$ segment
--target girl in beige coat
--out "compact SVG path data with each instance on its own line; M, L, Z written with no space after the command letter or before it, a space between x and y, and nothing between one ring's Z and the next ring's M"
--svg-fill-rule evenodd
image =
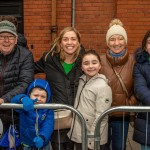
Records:
M80 111L84 118L86 122L87 128L87 135L94 135L94 132L96 120L101 114L103 112L107 109L110 108L112 100L112 93L111 89L108 85L106 77L103 75L98 73L101 67L100 60L101 62L99 55L93 50L88 50L84 55L82 59L82 69L84 73L85 74L81 76L79 81L79 85L78 89L74 106L78 111ZM72 126L68 134L71 140L75 142L76 148L77 150L81 150L82 149L81 132L81 125L78 117L75 114L72 124ZM100 149L103 150L105 149L105 145L107 142L108 119L108 118L109 117L105 117L102 122L101 124L100 131L101 138L100 143ZM88 148L90 149L94 149L94 142L91 137L91 139L88 139Z

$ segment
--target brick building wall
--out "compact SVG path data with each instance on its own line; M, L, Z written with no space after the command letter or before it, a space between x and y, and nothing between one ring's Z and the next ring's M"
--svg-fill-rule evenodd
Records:
M146 31L150 29L150 1L148 0L89 0L75 0L75 7L74 12L75 16L74 25L80 32L82 37L82 43L86 49L92 48L96 50L100 53L105 52L106 48L105 36L108 29L109 22L114 18L118 18L122 21L127 32L128 38L128 43L127 47L131 53L138 47L140 46L143 37ZM52 41L52 37L51 26L53 25L52 20L52 1L54 2L55 0L24 0L24 33L27 38L29 47L32 51L36 60L40 58L44 51L49 50L50 44ZM67 26L72 26L72 11L73 9L71 0L56 0L56 20L56 24L58 28L56 35L58 34L60 30Z

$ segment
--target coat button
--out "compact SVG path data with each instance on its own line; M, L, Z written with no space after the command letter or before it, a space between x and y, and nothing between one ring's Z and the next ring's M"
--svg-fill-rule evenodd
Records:
M105 102L108 103L109 103L109 99L106 99Z

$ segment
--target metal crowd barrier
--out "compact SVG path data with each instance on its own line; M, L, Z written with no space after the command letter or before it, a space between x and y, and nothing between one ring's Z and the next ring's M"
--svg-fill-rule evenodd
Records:
M82 139L82 150L87 150L87 134L86 127L86 123L81 113L77 110L71 106L62 104L35 104L34 107L36 109L68 109L75 113L78 116L81 123L82 130L81 131L82 137L81 141ZM21 104L3 103L5 104L1 104L0 107L0 109L23 109L23 105Z
M100 150L100 131L99 133L100 129L100 126L102 121L105 116L113 112L150 112L150 107L148 106L119 106L117 107L112 107L109 109L108 109L101 114L98 118L96 122L96 125L94 133L94 150Z

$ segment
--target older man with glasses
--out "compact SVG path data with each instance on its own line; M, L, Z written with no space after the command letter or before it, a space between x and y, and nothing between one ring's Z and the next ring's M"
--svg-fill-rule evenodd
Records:
M26 48L25 48L21 46L17 45L17 33L16 28L14 24L6 20L0 22L0 104L5 103L9 103L11 98L17 94L24 93L26 92L26 89L30 83L34 78L34 61L32 53ZM0 117L2 121L3 125L3 134L8 129L10 124L11 124L13 119L14 119L14 121L18 121L18 116L14 111L14 115L12 119L11 115L12 113L10 109L6 110L7 109L1 109L0 112ZM0 147L1 150L4 148Z

